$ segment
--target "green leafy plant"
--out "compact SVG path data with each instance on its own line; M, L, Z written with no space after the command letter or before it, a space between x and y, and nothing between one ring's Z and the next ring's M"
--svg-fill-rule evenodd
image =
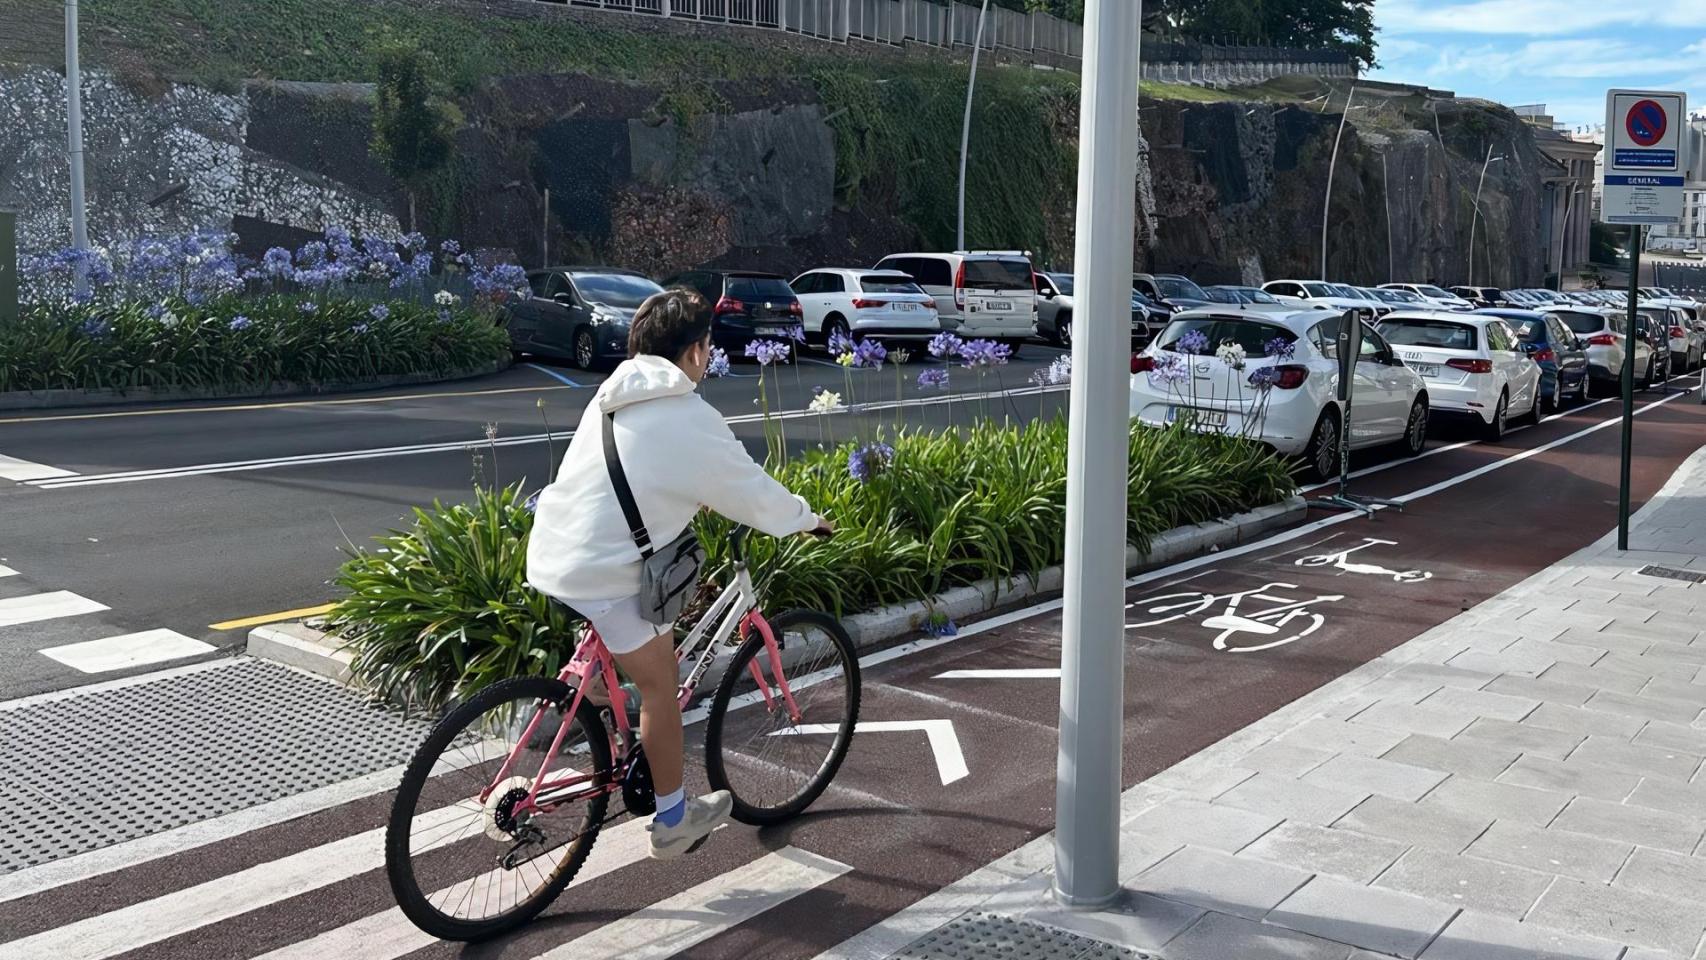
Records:
M960 433L901 433L879 469L849 470L857 444L810 452L768 469L838 525L832 540L750 538L746 557L772 611L802 606L844 614L928 597L987 577L1028 577L1063 560L1068 426L1059 418L1012 428L985 422ZM515 672L551 673L570 655L576 637L568 614L525 587L525 542L533 520L519 487L476 491L472 504L416 511L413 528L379 537L377 550L354 551L334 581L349 594L333 608L330 625L355 650L354 675L379 695L433 705ZM1127 540L1142 547L1167 528L1209 520L1279 500L1294 489L1286 463L1258 444L1233 437L1134 427L1130 435ZM694 524L708 552L708 590L727 580L729 520L703 513Z

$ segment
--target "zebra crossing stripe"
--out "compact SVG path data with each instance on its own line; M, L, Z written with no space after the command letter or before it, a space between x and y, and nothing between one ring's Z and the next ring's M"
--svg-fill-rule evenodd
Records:
M75 472L0 454L0 478L20 482L77 476Z
M109 607L67 591L54 591L0 599L0 627L7 627L70 616L105 611Z
M155 629L42 649L38 652L60 663L84 673L99 673L142 666L214 652L214 646L168 629Z
M17 575L17 571L0 563L0 578L8 577Z

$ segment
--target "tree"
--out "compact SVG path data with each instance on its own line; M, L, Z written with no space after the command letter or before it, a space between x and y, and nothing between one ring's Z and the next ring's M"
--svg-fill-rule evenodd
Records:
M408 190L410 231L415 231L415 195L431 175L443 167L450 157L452 120L451 111L438 95L425 54L414 44L393 42L381 47L376 58L377 79L371 150L381 158L389 171Z
M1347 52L1360 67L1365 68L1375 65L1373 0L1150 0L1145 9L1146 25L1164 35L1193 40L1312 49L1335 49Z

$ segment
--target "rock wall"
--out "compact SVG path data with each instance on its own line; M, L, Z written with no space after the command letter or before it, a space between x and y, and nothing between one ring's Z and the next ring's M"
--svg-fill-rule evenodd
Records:
M496 79L463 101L453 162L414 198L414 223L421 231L504 252L523 262L610 262L658 275L704 263L791 272L829 263L864 264L920 240L891 194L838 204L835 134L810 84L716 85L664 88L555 75ZM334 222L388 232L410 227L410 199L368 152L371 89L353 84L256 83L233 95L178 85L142 92L93 73L86 90L91 235L103 243L144 232L231 225L252 254L274 243L294 243ZM1489 146L1505 159L1488 167L1475 248L1477 282L1536 285L1544 264L1539 215L1543 161L1527 128L1503 107L1471 101L1437 100L1383 107L1346 125L1333 176L1327 234L1328 276L1362 284L1404 279L1467 283L1472 196ZM1320 276L1322 205L1340 114L1292 104L1146 101L1142 110L1136 268L1187 273L1203 283ZM0 75L0 205L20 208L21 242L32 249L66 242L63 79L50 69L20 68ZM1023 241L1068 253L1074 216L1070 201L1044 212L1045 236ZM1045 121L1070 141L1077 117L1053 115ZM1068 198L1075 173L1058 172Z

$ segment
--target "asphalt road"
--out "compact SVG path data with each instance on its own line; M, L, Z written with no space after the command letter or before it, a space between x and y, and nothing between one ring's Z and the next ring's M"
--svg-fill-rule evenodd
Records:
M248 626L216 627L323 605L335 594L328 584L349 545L406 525L412 507L468 499L473 482L540 484L550 471L603 375L531 362L478 380L328 398L0 414L0 455L67 474L19 483L0 478L0 514L7 518L0 562L17 573L0 579L0 599L63 591L106 608L0 630L0 653L17 665L0 677L0 699L158 668L158 664L86 674L38 654L38 650L161 628L220 649L242 646ZM1063 352L1033 343L1007 367L980 377L954 367L949 391L918 387L923 358L877 370L845 370L812 353L799 366L766 370L766 387L791 450L898 429L938 429L982 415L1027 419L1063 408L1064 392L1040 393L1025 381ZM702 388L758 457L765 451L757 365L736 362L729 377L707 381ZM802 411L820 387L864 408L823 418ZM0 462L0 477L24 468Z
M863 721L941 721L952 725L951 741L935 744L918 732L861 731L836 782L805 816L769 830L730 827L695 857L672 865L644 861L632 823L614 823L594 848L597 879L572 889L538 921L509 938L471 948L419 940L395 914L381 872L368 861L340 862L337 843L380 824L390 797L383 790L304 816L271 823L228 842L127 861L97 874L9 899L0 893L0 929L20 942L0 945L0 954L247 957L279 949L282 956L337 956L336 944L360 944L363 957L536 957L569 943L557 956L804 960L1052 827L1059 684L1042 672L1060 665L1056 605L1047 603L970 627L953 639L922 641L865 657ZM1128 587L1124 770L1127 785L1142 780L1595 540L1614 524L1619 443L1615 404L1601 401L1513 433L1501 444L1444 441L1419 460L1364 463L1357 490L1406 501L1371 518L1318 511L1261 541L1135 577ZM1694 396L1643 394L1637 424L1633 501L1643 503L1706 437L1706 411ZM1206 621L1228 612L1274 627L1270 632ZM218 782L241 772L171 772ZM942 762L945 750L964 762L963 777ZM965 670L1034 672L953 676Z

